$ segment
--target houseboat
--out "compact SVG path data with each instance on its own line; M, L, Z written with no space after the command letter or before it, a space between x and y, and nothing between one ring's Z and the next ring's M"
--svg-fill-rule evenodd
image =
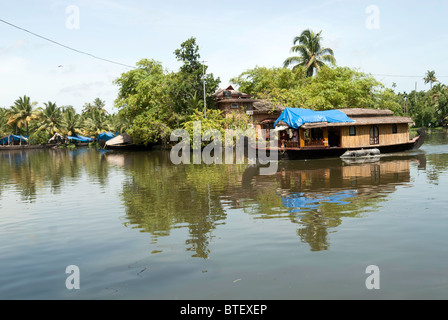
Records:
M304 159L328 157L340 157L350 151L363 150L376 150L371 154L398 152L413 149L417 149L424 143L425 133L424 129L419 129L416 138L410 138L409 127L413 122L410 117L396 116L389 110L353 108L323 111L314 111L309 109L295 108L285 108L273 125L274 130L278 132L278 146L273 147L268 144L264 151L268 153L274 151L279 152L279 158L294 159ZM254 147L260 152L260 147Z

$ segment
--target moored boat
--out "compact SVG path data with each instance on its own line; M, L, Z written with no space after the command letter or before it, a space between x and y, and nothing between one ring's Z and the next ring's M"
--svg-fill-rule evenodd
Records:
M370 150L374 149L381 153L399 152L418 148L424 143L425 133L423 128L419 129L416 137L410 139L409 127L413 122L410 117L394 116L392 111L388 110L354 108L324 111L316 111L298 108L286 108L274 124L274 130L278 132L279 137L277 146L260 147L252 145L258 152L262 151L267 154L278 151L278 158L297 159L305 159L329 157L340 157L348 152L362 150Z

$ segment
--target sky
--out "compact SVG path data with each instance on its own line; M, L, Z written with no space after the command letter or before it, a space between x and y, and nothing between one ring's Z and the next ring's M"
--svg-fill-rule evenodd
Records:
M397 92L428 89L430 84L425 84L423 78L428 70L434 70L441 83L448 83L448 65L445 60L448 49L448 4L446 0L407 1L321 0L314 1L290 0L264 1L213 1L192 0L188 1L98 0L42 0L12 1L0 0L0 100L0 107L10 107L20 96L27 95L40 106L49 101L61 106L72 105L80 112L84 104L98 98L106 102L106 109L112 113L119 111L114 105L118 90L113 81L132 68L141 59L153 59L160 62L167 71L177 71L181 64L177 61L173 52L188 38L195 36L201 58L208 67L208 71L221 79L220 87L225 88L230 84L230 79L256 67L281 67L285 59L291 55L290 50L294 38L304 30L322 31L323 45L334 50L337 65L350 67L372 75L390 89L395 82Z

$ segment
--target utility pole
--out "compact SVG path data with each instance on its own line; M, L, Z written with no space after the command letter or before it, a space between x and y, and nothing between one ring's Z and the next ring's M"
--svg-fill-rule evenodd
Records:
M415 87L414 96L416 107L417 105L417 82L415 82Z
M204 118L206 118L206 88L205 90L206 85L205 70L205 62L207 61L202 61L203 65L203 94L204 98L203 96L204 102Z

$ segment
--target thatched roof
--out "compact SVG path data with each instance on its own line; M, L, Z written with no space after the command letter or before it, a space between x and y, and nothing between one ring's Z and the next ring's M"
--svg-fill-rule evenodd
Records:
M378 109L358 108L346 108L342 109L337 110L341 111L351 118L354 117L370 117L389 116L393 116L393 112L391 110L383 109Z
M364 125L387 124L404 124L402 123L409 124L414 122L410 117L392 116L369 116L365 117L351 117L355 122L331 123L324 122L312 123L307 123L301 126L306 129L326 127L330 127L360 125Z
M125 133L122 134L109 140L105 143L105 146L109 146L122 145L131 144L133 143L133 139L128 135Z
M254 113L259 113L278 112L282 112L285 108L284 106L276 105L269 101L263 100L257 100L257 101L253 103Z
M244 98L227 98L217 101L220 103L235 103L233 102L242 103L247 103L260 101L258 99Z
M252 96L252 95L244 93L234 89L232 86L230 86L225 89L221 89L221 88L214 93L213 96L215 96L218 100L220 99L224 99L240 98L244 99L253 97Z

